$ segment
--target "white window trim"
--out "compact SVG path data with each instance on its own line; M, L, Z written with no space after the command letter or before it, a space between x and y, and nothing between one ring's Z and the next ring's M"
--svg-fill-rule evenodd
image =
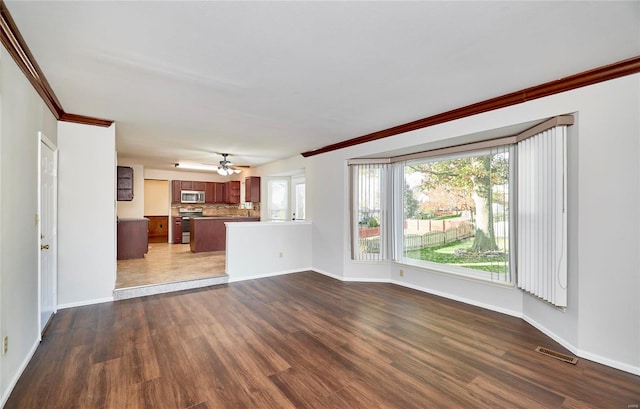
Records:
M453 265L409 258L404 256L404 231L402 227L404 223L404 169L407 164L431 162L454 159L467 156L489 154L491 149L483 146L477 150L449 152L441 156L431 156L414 157L409 161L397 162L393 164L394 183L393 198L394 203L392 219L394 228L392 241L393 259L396 263L431 271L464 277L504 286L513 287L516 281L515 249L516 245L514 228L515 222L515 213L512 208L509 219L509 275L507 280L494 280L493 277L496 273ZM516 167L513 148L510 153L509 174L509 185L516 185L515 170ZM509 203L515 203L515 189L509 188ZM503 144L493 146L505 146Z

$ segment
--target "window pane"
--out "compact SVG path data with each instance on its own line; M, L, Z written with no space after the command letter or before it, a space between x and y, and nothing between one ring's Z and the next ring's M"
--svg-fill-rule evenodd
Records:
M378 163L371 165L356 165L352 167L353 175L352 212L353 252L353 258L357 260L382 260L384 256L384 235L383 231L384 221L384 214L383 210L385 197L384 192L385 183L384 176L384 167Z
M270 180L268 183L268 191L269 195L268 208L269 213L268 215L271 220L286 220L288 212L288 180Z
M510 282L509 253L509 147L502 147L469 155L409 163L404 165L404 210L401 248L404 259L419 263L437 263L457 271L501 282Z
M299 183L295 185L295 219L305 219L305 183Z

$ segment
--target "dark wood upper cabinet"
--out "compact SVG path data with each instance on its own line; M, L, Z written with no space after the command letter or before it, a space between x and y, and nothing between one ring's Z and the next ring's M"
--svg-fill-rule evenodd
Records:
M240 204L240 181L230 181L226 183L225 202L228 204Z
M181 202L181 181L179 180L172 180L171 185L171 200L172 204L179 203Z
M225 203L226 184L221 182L215 182L214 185L214 203Z
M205 189L204 187L205 195L205 203L210 204L216 203L215 202L215 183L213 182L205 182Z
M133 190L134 185L133 174L133 168L129 167L117 166L117 201L129 201L133 200L134 193Z
M187 190L194 191L205 191L205 204L222 204L226 203L233 204L240 204L240 182L209 182L189 181L173 180L171 183L171 200L172 204L181 203L181 191ZM228 183L232 183L232 187L228 189L227 188ZM227 195L227 189L232 195Z
M245 177L245 202L260 203L260 177L255 176Z

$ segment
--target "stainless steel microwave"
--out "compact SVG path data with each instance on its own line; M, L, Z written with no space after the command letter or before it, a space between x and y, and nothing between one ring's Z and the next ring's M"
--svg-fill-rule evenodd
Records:
M181 203L205 203L205 192L203 191L183 191L185 190L181 191Z

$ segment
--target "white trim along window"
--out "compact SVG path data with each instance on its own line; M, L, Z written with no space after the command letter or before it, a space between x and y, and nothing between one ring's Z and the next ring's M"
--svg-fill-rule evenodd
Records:
M519 287L557 306L566 306L567 277L566 256L566 128L573 123L573 116L559 116L548 120L520 134L441 149L381 159L356 159L349 161L351 181L351 242L353 260L376 261L386 259L387 240L391 242L392 258L396 263L508 285L517 283ZM391 204L391 220L387 222L387 203Z

